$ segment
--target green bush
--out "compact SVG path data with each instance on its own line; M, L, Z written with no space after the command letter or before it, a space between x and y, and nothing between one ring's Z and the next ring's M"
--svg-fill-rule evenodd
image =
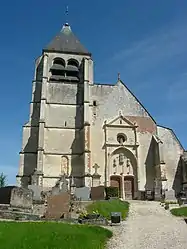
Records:
M169 211L174 215L177 216L187 217L187 207L182 207L178 208L174 208Z
M111 197L119 197L119 189L116 187L106 187L105 190L107 199Z
M100 214L104 217L108 219L110 219L111 215L111 212L121 212L122 216L123 220L124 219L127 217L129 209L129 203L127 202L122 201L118 199L114 200L110 200L100 201L96 201L91 204L87 206L87 212L89 213L93 213L94 211Z

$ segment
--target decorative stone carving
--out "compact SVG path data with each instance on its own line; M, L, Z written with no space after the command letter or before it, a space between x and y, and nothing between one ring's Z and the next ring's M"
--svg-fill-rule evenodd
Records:
M166 169L165 164L161 164L160 168L161 174L161 180L163 181L167 179L166 176Z
M130 171L132 166L130 160L131 159L127 159L126 164L127 170L127 174L130 174Z
M43 184L43 175L41 171L38 171L35 167L33 174L31 176L31 185L36 185L34 186L38 185L36 186L42 186Z
M95 170L94 175L99 175L98 172L99 167L100 168L98 164L95 163L93 167Z
M69 160L66 156L62 156L61 161L61 174L64 175L64 174L67 175L69 174Z
M117 164L116 163L116 159L113 159L113 167L116 168Z
M98 170L100 168L98 164L95 163L93 167L95 170L94 174L92 176L92 187L95 187L100 185L100 179L101 175L99 175Z
M119 155L119 163L120 165L124 164L124 155L125 154L121 153Z

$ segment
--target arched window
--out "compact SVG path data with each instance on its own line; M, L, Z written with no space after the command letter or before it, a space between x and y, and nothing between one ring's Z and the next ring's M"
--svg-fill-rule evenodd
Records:
M55 58L53 62L53 65L63 65L61 66L65 67L65 61L61 58Z
M50 79L54 81L62 81L65 77L65 61L61 58L55 58L53 62L53 64L50 70L51 72L51 77Z
M79 62L77 60L73 59L69 59L68 61L68 65L71 66L77 67L78 69L79 65Z
M72 81L79 81L79 62L77 60L73 59L69 59L66 67L66 79Z

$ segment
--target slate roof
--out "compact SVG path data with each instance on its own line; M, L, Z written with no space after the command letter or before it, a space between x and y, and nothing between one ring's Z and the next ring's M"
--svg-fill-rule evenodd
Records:
M88 51L80 42L77 37L76 37L72 31L70 26L66 23L63 27L59 34L42 50L46 51L55 52L68 53L75 54L88 55L92 55Z

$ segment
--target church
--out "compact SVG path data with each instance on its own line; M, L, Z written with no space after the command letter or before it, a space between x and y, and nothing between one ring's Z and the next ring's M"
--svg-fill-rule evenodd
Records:
M118 187L121 199L140 199L147 193L154 193L154 199L159 199L163 193L174 197L187 186L187 167L183 160L184 149L172 129L159 125L131 91L118 76L117 82L109 85L94 83L94 68L91 54L81 43L72 31L70 24L65 23L58 35L42 50L42 55L37 58L35 64L35 71L32 88L32 97L30 105L30 113L28 122L23 127L23 136L19 168L16 185L26 187L32 183L32 176L37 174L37 185L47 188L53 187L62 175L70 182L73 177L76 187L88 186L86 187L107 186Z

